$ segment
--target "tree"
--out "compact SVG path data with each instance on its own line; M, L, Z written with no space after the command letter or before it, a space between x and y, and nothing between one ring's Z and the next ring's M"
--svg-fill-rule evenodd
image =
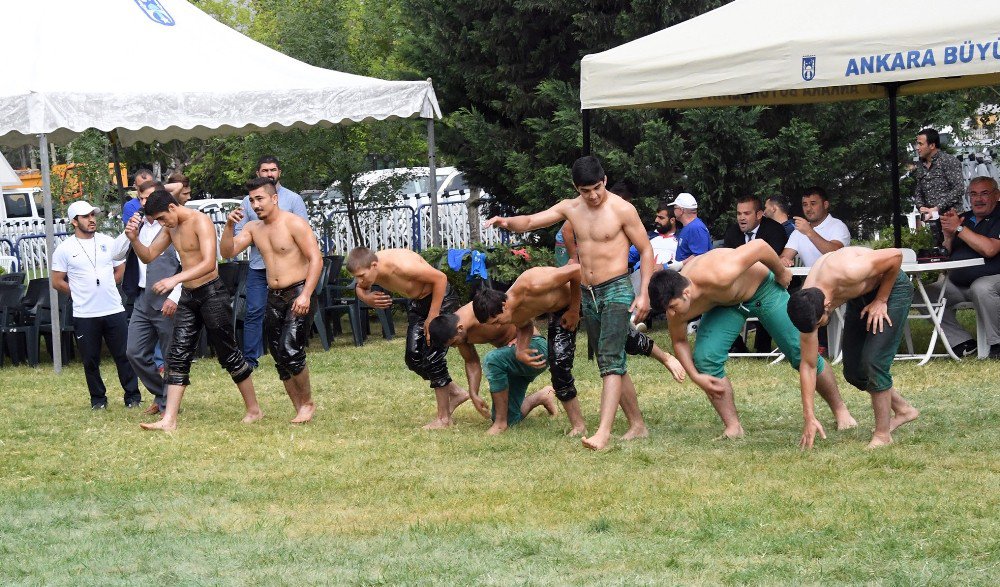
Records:
M411 33L405 38L404 55L425 76L432 76L446 116L440 146L472 181L487 190L501 208L534 212L572 194L568 166L581 154L582 142L579 91L579 60L586 54L602 51L709 11L727 2L716 0L620 0L607 2L523 1L499 4L483 0L402 0ZM663 194L689 190L698 198L701 212L718 237L724 231L737 195L781 193L795 202L802 189L811 184L824 184L833 196L835 213L867 231L887 223L890 216L887 108L884 99L817 105L676 110L593 111L593 151L603 159L611 181L628 178L642 195L635 203L644 219ZM959 127L985 99L995 101L996 89L980 89L899 99L901 136L908 141L922 125ZM903 162L908 155L903 149L898 155Z

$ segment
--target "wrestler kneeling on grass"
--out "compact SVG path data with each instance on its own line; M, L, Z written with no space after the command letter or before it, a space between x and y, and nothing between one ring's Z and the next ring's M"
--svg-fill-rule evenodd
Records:
M315 235L307 222L297 215L279 208L277 192L273 180L267 177L257 177L246 184L250 205L260 220L247 223L239 235L234 237L234 226L243 219L243 207L238 207L229 214L220 242L220 254L229 259L254 244L258 249L265 263L268 288L267 304L265 311L265 334L279 375L296 413L291 423L303 423L312 419L315 410L305 352L315 309L311 301L322 270L323 260Z

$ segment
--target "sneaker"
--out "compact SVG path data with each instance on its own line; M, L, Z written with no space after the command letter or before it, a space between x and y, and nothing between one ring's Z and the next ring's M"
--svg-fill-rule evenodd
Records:
M92 405L92 410L95 411L106 410L108 405L104 404L99 404L101 405Z
M977 354L977 344L974 340L969 340L952 347L952 350L957 357L964 358Z
M127 402L125 405L126 408L129 409L137 408L141 406L141 400L134 400L136 401Z
M1000 344L991 345L987 358L992 359L1000 359Z

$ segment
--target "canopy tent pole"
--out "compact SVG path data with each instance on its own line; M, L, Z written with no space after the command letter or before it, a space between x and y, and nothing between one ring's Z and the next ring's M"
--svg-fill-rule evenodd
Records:
M108 137L111 143L114 163L114 172L116 183L118 189L119 203L124 203L126 195L124 185L124 181L122 173L119 150L119 139L116 131L113 130L108 133Z
M583 134L583 155L588 157L591 153L591 109L583 109L582 112Z
M890 138L891 150L889 156L888 167L891 178L894 245L895 249L901 247L901 206L900 183L898 153L899 147L897 112L897 103L898 89L901 84L895 83L884 84L888 92L889 108Z
M55 247L52 200L50 182L49 152L47 134L38 134L45 220L47 266L51 275L52 259ZM60 374L62 369L60 313L58 292L55 290L50 277L49 288L51 329L52 329L52 342L51 349L55 374Z
M431 226L432 246L437 247L441 245L438 212L437 184L436 177L436 158L435 149L434 118L427 118L428 153L429 171L429 187L431 199Z

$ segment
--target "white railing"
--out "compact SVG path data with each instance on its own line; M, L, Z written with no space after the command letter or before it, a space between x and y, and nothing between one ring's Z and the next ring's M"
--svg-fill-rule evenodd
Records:
M375 250L394 248L407 248L418 251L431 245L431 206L424 204L415 209L409 206L356 209L357 222L364 245ZM4 224L0 229L0 255L9 255L18 258L20 270L44 274L48 272L43 223L36 221L25 221L22 226ZM311 225L324 253L345 254L360 244L352 232L347 212L343 208L330 211L320 211L313 214ZM465 201L438 204L441 245L446 248L470 248L471 242L468 208ZM481 213L477 219L481 244L493 246L507 242L508 238L503 232L494 228L482 228L484 218ZM104 234L116 237L121 231L120 217L109 215L101 222ZM56 221L56 245L63 241L73 228L64 218ZM223 217L215 221L217 238L221 237L225 222ZM243 252L238 258L245 259L248 252Z

